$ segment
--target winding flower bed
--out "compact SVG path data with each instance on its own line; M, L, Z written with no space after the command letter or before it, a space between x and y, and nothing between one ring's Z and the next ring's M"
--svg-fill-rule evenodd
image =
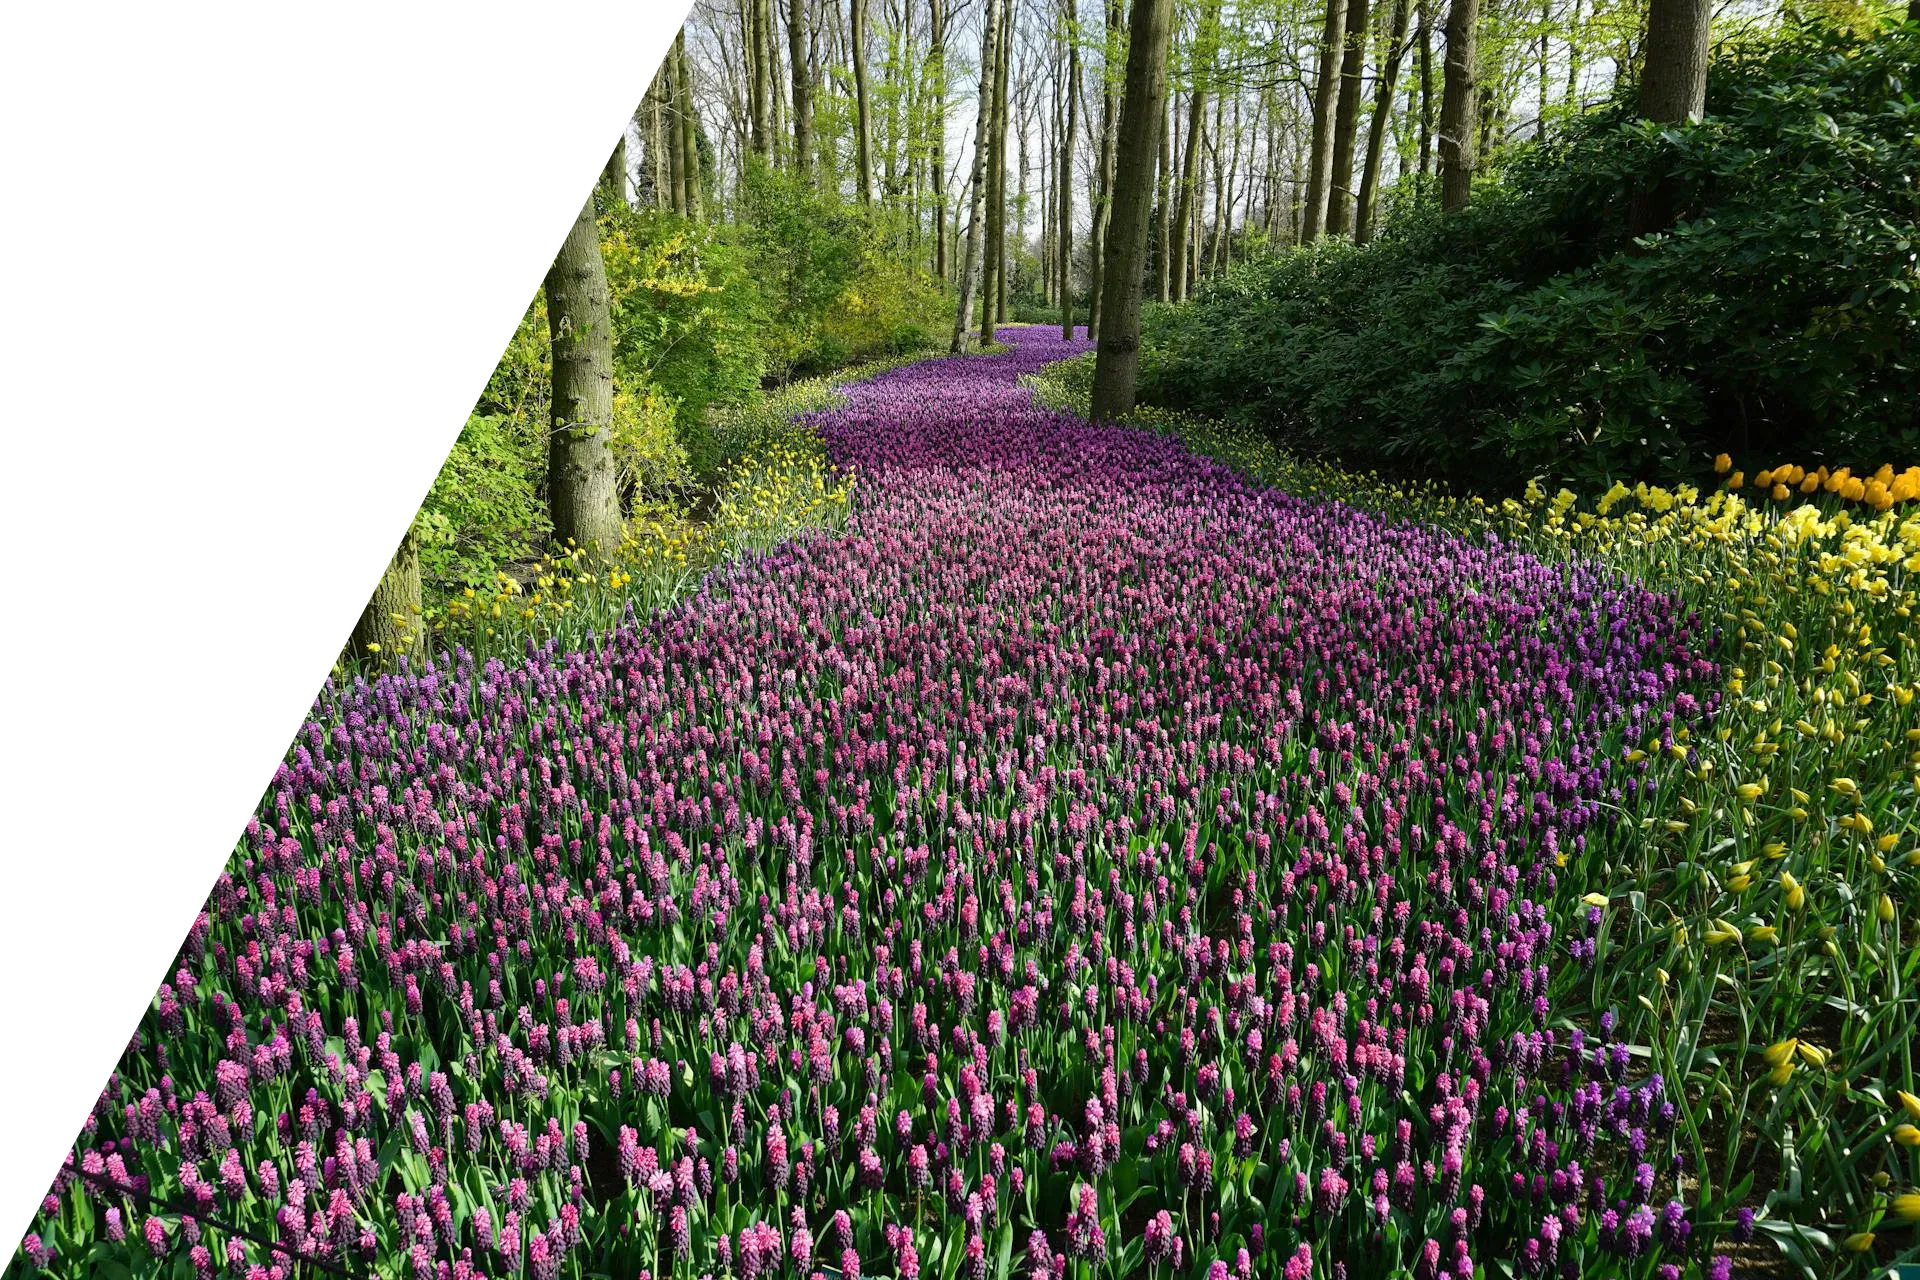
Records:
M927 362L877 375L813 423L859 487L849 525L728 568L642 628L514 665L466 660L323 691L56 1183L16 1267L83 1276L116 1259L138 1273L289 1275L296 1257L364 1276L698 1277L1307 1276L1712 1273L1664 1080L1614 1038L1613 1016L1567 1018L1601 915L1561 886L1562 867L1654 776L1645 746L1712 723L1711 664L1685 611L1616 575L1264 488L1162 436L1040 409L1017 379L1086 345L1016 328L1008 354Z

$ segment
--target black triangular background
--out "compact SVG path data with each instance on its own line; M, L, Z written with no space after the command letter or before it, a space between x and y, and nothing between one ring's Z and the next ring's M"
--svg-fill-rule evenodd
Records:
M81 355L60 424L45 420L64 464L17 464L17 494L60 488L92 515L43 523L33 569L14 583L18 748L13 801L34 814L8 861L2 945L12 988L6 1246L52 1170L214 872L440 456L680 18L678 7L612 6L566 13L525 10L503 24L470 17L408 35L389 25L275 33L170 29L171 42L113 54L85 107L71 82L49 99L76 127L46 148L83 204L87 246L16 244L59 274L76 262L87 292L73 319L24 304L44 343ZM60 178L47 177L41 200L58 208Z

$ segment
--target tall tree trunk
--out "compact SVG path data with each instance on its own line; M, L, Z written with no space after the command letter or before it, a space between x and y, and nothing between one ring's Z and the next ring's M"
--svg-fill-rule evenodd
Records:
M858 192L862 204L871 202L873 177L870 102L868 83L865 12L867 0L851 0L851 15L850 52L856 92L856 148Z
M1113 204L1103 292L1107 300L1106 328L1097 352L1089 416L1097 420L1116 420L1132 408L1136 394L1143 271L1152 180L1164 99L1172 0L1133 0L1124 93L1119 120Z
M1387 49L1369 131L1365 161L1356 210L1354 231L1356 243L1366 243L1371 237L1381 158L1387 128L1392 111L1409 15L1409 0L1395 0Z
M1002 10L1002 29L999 76L997 81L995 186L994 269L995 286L992 301L996 323L1004 323L1006 316L1006 298L1008 267L1007 215L1010 211L1007 196L1008 143L1010 134L1010 86L1013 57L1013 4L1005 3Z
M1077 107L1081 89L1081 70L1076 12L1073 0L1061 0L1062 20L1066 35L1068 65L1059 190L1059 289L1063 340L1072 340L1074 324L1074 302L1072 286L1073 199L1074 176L1072 170L1073 145L1078 129Z
M1643 68L1638 99L1640 115L1657 123L1676 124L1698 120L1704 109L1711 11L1711 0L1650 0L1647 13Z
M788 0L788 36L791 86L794 157L794 171L804 179L811 175L813 140L813 107L808 31L807 0Z
M1012 240L1014 253L1013 262L1018 263L1024 252L1028 201L1028 175L1030 127L1032 122L1030 113L1024 109L1019 114L1017 161L1017 191L1012 207L1015 219ZM1002 303L998 319L1003 325L1007 319L1005 300L1010 286L1004 283L1001 291ZM1011 271L1003 272L1003 281L1010 278Z
M1326 233L1333 236L1345 236L1351 232L1353 217L1353 161L1362 93L1362 84L1370 17L1369 0L1348 0L1339 93L1335 115L1334 152L1329 182Z
M552 345L552 387L548 482L549 504L556 542L590 549L599 556L609 556L619 547L621 530L616 468L610 442L613 392L612 349L609 292L591 197L580 211L543 283Z
M1327 0L1320 52L1319 69L1313 104L1313 131L1300 239L1305 244L1320 238L1327 222L1335 145L1335 127L1344 49L1346 0Z
M1155 233L1158 244L1158 260L1156 267L1158 301L1165 303L1171 301L1171 215L1172 183L1171 108L1163 101L1157 151L1157 184L1155 218Z
M1540 13L1540 25L1536 40L1536 55L1538 82L1538 91L1535 130L1535 140L1544 140L1549 102L1549 33L1552 16L1552 0L1541 0Z
M971 177L968 184L968 222L961 263L960 288L951 348L955 354L967 351L972 317L972 307L983 237L982 216L986 193L988 152L991 144L991 120L994 96L994 73L1000 24L999 11L1001 0L986 0L987 10L983 24L980 82Z
M601 183L601 189L607 201L606 208L610 211L617 205L623 205L627 202L628 154L626 132L623 124L621 135L612 152L603 171Z
M403 658L416 664L426 657L426 632L417 533L410 525L352 631L347 648L349 657L358 663L384 670L393 669Z
M1216 46L1214 28L1220 0L1207 0L1200 15L1192 50L1193 68L1186 149L1182 167L1174 234L1180 246L1172 286L1174 300L1181 301L1188 297L1191 248L1196 232L1194 203L1197 196L1199 155L1204 133L1206 93Z
M679 46L677 42L670 50L663 68L664 84L661 98L666 136L669 176L670 202L674 212L683 217L689 215L689 192L686 144L687 131L683 124L683 105L681 93Z
M690 61L685 53L684 30L676 37L675 48L679 98L678 120L681 133L682 169L685 181L684 212L688 218L699 219L702 211L702 163L698 146L699 126L693 97Z
M930 165L934 206L933 219L935 226L935 277L943 281L948 278L950 245L946 218L947 208L945 161L946 82L945 61L946 12L944 0L929 0L929 47L926 69L929 90L934 106L933 111Z
M1443 94L1439 125L1439 149L1442 209L1450 211L1464 206L1469 198L1475 162L1473 139L1477 113L1476 90L1477 39L1479 20L1479 0L1450 0L1447 21Z
M1580 27L1582 19L1582 0L1574 0L1566 36L1568 48L1568 56L1565 101L1572 110L1579 110L1581 102L1579 85L1582 63L1580 36Z
M1711 12L1710 0L1650 0L1644 44L1644 64L1639 92L1639 110L1646 119L1665 124L1680 124L1699 120L1704 110L1707 60ZM1629 210L1629 226L1635 237L1662 230L1674 220L1676 198L1671 183L1644 178L1636 183Z
M996 44L996 56L989 88L991 128L988 162L986 219L980 325L980 337L983 346L993 341L1004 260L1005 236L1005 163L1006 109L1005 94L1009 46L1008 37L1011 6L1003 2L1000 8L1001 29Z
M772 51L773 47L770 0L746 0L750 11L752 92L750 98L752 110L751 128L753 148L756 154L770 159L774 148L772 121Z
M1109 226L1117 142L1116 133L1121 85L1112 72L1112 61L1123 46L1125 17L1123 0L1108 0L1105 10L1105 53L1103 57L1103 94L1099 158L1090 238L1091 284L1088 330L1089 338L1098 341L1104 315L1104 257Z
M1419 68L1419 154L1418 171L1423 177L1434 171L1433 159L1434 115L1432 64L1432 0L1418 0L1419 32L1418 64Z
M650 110L648 121L648 149L651 172L653 205L657 208L670 207L674 202L674 196L665 122L667 113L663 90L665 76L658 73L649 92Z

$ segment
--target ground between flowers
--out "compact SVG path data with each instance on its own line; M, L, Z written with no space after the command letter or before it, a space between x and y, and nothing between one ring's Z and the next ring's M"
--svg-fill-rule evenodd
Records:
M1016 379L1087 344L1014 328L1006 354L930 361L878 375L813 422L858 489L850 526L723 570L665 614L579 652L542 651L515 665L464 659L323 691L15 1262L73 1276L119 1261L140 1273L286 1275L298 1255L381 1276L1097 1276L1617 1274L1720 1272L1676 1147L1665 1083L1610 1037L1612 1018L1567 1002L1590 952L1588 908L1559 887L1560 871L1642 784L1629 747L1712 717L1694 623L1668 600L1615 575L1263 488L1169 438L1038 409ZM218 1224L279 1242L277 1255Z

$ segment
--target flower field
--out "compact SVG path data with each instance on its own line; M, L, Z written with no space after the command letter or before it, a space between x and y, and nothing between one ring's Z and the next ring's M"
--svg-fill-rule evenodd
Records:
M43 1205L12 1272L56 1275L731 1278L1248 1277L1709 1276L1786 1263L1820 1276L1913 1254L1920 1201L1915 910L1915 589L1920 521L1889 479L1858 510L1655 490L1483 503L1318 469L1191 421L1092 426L1071 412L1058 331L1009 329L1010 350L884 370L808 417L832 467L794 460L834 527L758 537L749 503L723 514L761 554L724 562L646 621L508 661L467 657L324 688Z

